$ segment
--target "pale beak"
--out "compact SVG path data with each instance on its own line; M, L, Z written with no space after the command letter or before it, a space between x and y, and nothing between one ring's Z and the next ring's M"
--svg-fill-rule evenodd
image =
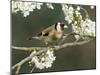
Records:
M68 28L68 26L66 25L64 25L64 28Z

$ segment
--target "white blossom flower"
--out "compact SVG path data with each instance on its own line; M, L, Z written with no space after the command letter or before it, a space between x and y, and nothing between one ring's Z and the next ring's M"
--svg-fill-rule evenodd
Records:
M73 9L74 10L72 6L70 6L69 9L70 12L73 13Z
M26 17L30 14L30 12L34 11L34 9L39 9L37 10L41 9L41 5L43 5L43 3L32 2L28 2L16 1L12 1L12 13L18 13L16 12L21 11L21 12L25 18Z
M51 50L47 50L47 52L42 54L39 56L34 56L30 62L35 64L35 67L39 69L42 69L52 67L52 65L54 61L56 58L54 55L54 52Z
M37 9L41 9L41 5L43 5L43 3L36 3L36 7Z
M26 16L29 15L29 12L28 11L24 13L24 17L28 17Z
M36 9L40 10L42 5L43 5L43 3L35 2L28 2L16 1L12 1L12 12L14 13L18 13L16 12L21 11L21 12L25 18L26 17L30 14L30 12L34 11L34 9ZM46 3L46 6L51 9L54 9L53 5L51 4L53 3Z
M78 35L73 36L77 39L75 40L79 40L80 38L80 36Z
M81 7L80 9L80 6L77 6L77 10L80 11Z
M74 10L72 6L68 7L67 5L63 4L62 5L62 10L65 16L65 20L70 24L73 20L73 16Z
M79 17L80 16L80 12L77 10L75 11L76 17Z
M94 9L95 6L90 6L91 9Z
M62 10L64 14L65 18L66 21L70 24L71 22L72 24L72 30L76 33L77 33L81 35L87 35L95 37L95 22L89 19L87 19L83 20L80 10L81 10L81 7L79 6L78 5L76 9L75 9L71 6L67 7L69 6L65 4L62 4ZM75 36L77 40L78 39L79 39L80 36ZM93 8L92 6L91 8ZM84 10L85 12L85 9ZM72 23L72 22L73 22L74 23Z
M46 3L47 7L51 9L54 9L53 5L50 3Z
M84 34L87 35L94 36L95 38L95 22L89 19L87 19L82 23L83 27L82 26L83 29L81 30L84 30Z
M72 24L72 27L74 32L79 34L82 35L92 36L95 37L95 22L89 19L85 19L84 21L82 20L80 24L80 26L75 23L76 24Z

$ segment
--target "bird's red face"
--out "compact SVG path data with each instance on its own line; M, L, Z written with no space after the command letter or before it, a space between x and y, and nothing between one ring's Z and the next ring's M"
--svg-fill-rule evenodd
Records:
M61 32L65 30L63 29L68 27L66 26L65 25L63 22L58 22L56 25L56 30L59 32Z
M64 23L62 23L64 22L60 23L61 30L64 30Z

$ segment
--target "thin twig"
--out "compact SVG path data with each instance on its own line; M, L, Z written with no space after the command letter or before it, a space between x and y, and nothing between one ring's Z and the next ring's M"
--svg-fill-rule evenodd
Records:
M13 49L25 51L30 51L39 50L47 48L48 47L20 47L12 46Z
M66 43L62 45L58 46L55 46L54 50L59 50L66 47L71 46L82 45L87 43L91 41L92 39L88 40L78 42Z
M35 68L35 66L31 69L30 73L32 73Z
M16 74L18 74L21 68L21 65L17 67Z

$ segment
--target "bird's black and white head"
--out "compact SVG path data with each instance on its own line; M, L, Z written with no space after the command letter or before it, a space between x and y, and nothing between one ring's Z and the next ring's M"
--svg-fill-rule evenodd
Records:
M57 22L55 25L55 29L59 32L65 31L64 30L64 28L67 28L67 24L66 26L63 22Z

